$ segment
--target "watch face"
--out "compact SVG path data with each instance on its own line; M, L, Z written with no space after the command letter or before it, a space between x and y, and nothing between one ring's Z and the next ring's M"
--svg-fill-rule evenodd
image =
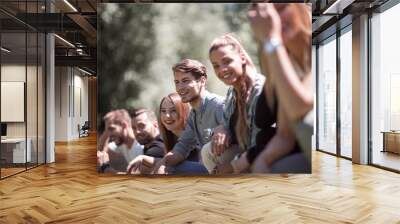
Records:
M264 43L264 51L269 54L273 52L280 46L281 46L281 41L279 39L275 38L272 38L268 40Z
M209 142L211 139L212 130L208 128L209 129L204 129L203 132L203 136L204 142Z

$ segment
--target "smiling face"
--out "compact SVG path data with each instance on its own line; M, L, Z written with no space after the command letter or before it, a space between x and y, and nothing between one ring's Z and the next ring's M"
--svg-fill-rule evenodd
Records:
M243 54L239 53L234 47L230 45L225 45L227 46L222 46L217 48L210 52L210 60L213 66L215 72L218 78L227 85L234 85L239 79L239 77L243 75L244 71L244 65L247 64Z
M180 121L178 112L175 106L172 102L168 97L166 97L161 104L160 115L161 121L167 130L172 131L180 130L183 125Z
M146 113L142 113L133 118L132 121L132 127L137 140L141 145L145 145L148 144L154 140L158 133L157 131L158 127L157 122L154 122L149 119L147 114Z
M197 81L195 78L190 72L184 73L186 72L176 71L174 73L174 81L176 89L176 91L179 95L184 103L190 103L199 99L200 97L200 92L204 89L205 83L205 77L200 77Z

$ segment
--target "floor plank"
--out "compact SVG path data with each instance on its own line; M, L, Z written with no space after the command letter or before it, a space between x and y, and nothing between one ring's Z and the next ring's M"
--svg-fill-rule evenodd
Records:
M67 143L56 143L56 163L42 166L0 181L0 223L211 223L400 223L400 175L369 166L356 165L347 160L338 158L319 152L313 152L313 175L291 175L287 177L276 175L260 175L225 177L170 177L152 178L125 176L99 175L95 169L96 153L96 140L94 136Z

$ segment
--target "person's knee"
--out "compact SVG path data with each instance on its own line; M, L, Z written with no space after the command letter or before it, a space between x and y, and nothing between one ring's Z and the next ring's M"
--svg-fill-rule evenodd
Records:
M295 154L289 155L275 162L271 167L271 173L311 173L311 163L304 157L303 153L297 153Z
M207 160L209 160L212 155L211 147L211 143L208 143L204 145L201 150L201 157L202 161Z
M211 150L211 143L208 143L204 145L201 150L201 159L204 165L210 173L214 169L215 165L216 165L214 160L212 151Z

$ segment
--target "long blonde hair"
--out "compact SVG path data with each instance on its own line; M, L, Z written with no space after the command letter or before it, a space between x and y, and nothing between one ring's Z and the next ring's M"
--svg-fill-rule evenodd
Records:
M240 87L239 92L235 91L236 103L236 108L235 108L238 112L238 122L235 128L236 137L241 148L244 149L249 145L249 129L246 122L247 116L246 103L248 102L253 86L251 78L245 74L257 73L256 67L246 51L244 49L237 38L232 34L227 34L217 38L213 41L209 50L209 57L213 51L221 47L230 46L239 54L243 55L245 59L244 74L240 76L239 79Z

